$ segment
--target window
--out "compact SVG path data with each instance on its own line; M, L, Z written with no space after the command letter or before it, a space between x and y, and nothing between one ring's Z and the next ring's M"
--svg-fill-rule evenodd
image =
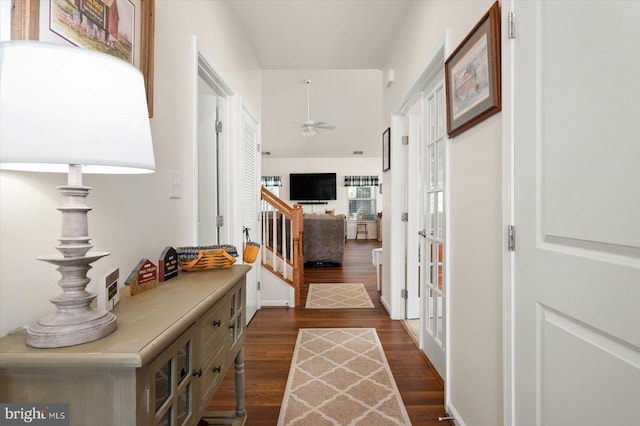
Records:
M262 176L261 181L262 186L277 197L279 197L280 188L282 184L280 176Z
M279 197L280 186L265 186L265 189L272 193L277 197Z
M362 215L364 220L375 220L377 211L376 208L376 186L348 186L349 218L351 220L357 220L359 215Z

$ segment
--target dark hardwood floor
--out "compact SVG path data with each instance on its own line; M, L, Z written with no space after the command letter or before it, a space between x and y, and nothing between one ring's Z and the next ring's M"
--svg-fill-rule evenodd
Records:
M302 328L374 327L377 331L395 379L413 425L443 425L449 422L438 422L438 416L444 416L444 390L439 378L434 375L428 363L406 332L400 321L392 321L380 302L379 293L376 289L376 273L371 261L371 250L381 245L376 241L358 241L350 240L346 242L344 263L340 266L305 268L305 284L301 293L303 304L306 298L309 283L363 282L374 304L375 309L337 309L331 310L295 308L264 308L258 311L248 326L245 347L245 365L247 425L276 425L285 388L298 330ZM232 367L209 407L210 410L235 410L233 371Z

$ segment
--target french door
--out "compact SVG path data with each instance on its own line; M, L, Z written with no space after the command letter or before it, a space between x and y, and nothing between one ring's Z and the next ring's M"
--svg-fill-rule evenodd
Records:
M421 347L441 376L445 378L445 369L446 291L446 244L447 240L446 229L446 206L447 202L445 181L447 160L445 110L445 97L444 80L440 76L430 91L423 92L422 116L423 120L422 176L420 228L420 276L422 301L421 314Z

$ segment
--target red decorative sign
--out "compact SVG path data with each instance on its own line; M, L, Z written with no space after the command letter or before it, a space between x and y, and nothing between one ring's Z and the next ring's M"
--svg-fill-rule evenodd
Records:
M140 285L157 279L157 267L150 260L146 260L142 266L138 271L138 284Z
M142 259L136 266L125 282L125 285L128 290L128 294L132 296L152 289L156 287L158 282L157 275L157 267L154 263L147 259Z

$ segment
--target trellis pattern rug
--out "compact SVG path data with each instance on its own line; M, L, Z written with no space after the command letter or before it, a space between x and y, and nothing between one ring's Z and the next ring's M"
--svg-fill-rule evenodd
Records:
M361 283L338 283L324 284L310 283L305 306L306 308L327 309L352 308L373 308L374 306L366 290L365 286Z
M316 426L333 425L346 426L407 425L411 424L375 329L371 328L339 329L300 329L298 335L278 422L278 426Z

